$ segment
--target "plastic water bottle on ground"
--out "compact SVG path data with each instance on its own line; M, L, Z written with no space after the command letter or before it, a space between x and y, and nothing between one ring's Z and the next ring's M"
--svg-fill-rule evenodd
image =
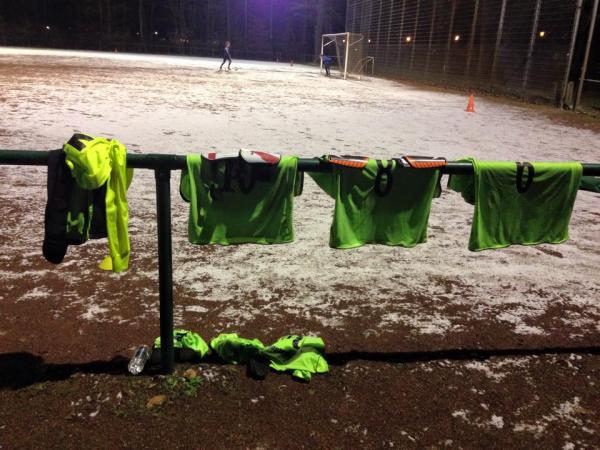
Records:
M136 350L134 355L130 361L128 367L129 372L133 375L137 375L142 372L146 363L149 359L151 355L150 349L145 345L140 345Z

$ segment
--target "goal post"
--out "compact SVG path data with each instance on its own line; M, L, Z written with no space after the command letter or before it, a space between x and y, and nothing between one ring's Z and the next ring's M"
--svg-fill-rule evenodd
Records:
M363 34L346 32L342 33L326 34L322 35L321 50L321 55L326 55L334 58L341 76L345 79L349 76L361 77L363 73L367 57L366 54L366 44ZM320 71L322 72L324 59L320 58Z

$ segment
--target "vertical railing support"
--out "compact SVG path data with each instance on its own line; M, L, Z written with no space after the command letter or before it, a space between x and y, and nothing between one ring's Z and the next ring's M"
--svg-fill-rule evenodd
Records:
M167 374L173 373L174 367L173 326L173 292L172 269L172 251L171 218L170 175L170 169L155 169L157 204L158 260L159 264L160 333L161 339L161 361L162 371Z

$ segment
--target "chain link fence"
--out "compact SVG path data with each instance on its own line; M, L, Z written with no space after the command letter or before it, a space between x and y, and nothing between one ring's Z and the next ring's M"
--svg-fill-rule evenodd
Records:
M375 72L380 75L401 77L443 85L482 90L500 94L515 96L532 101L540 100L563 106L569 82L573 77L572 57L577 35L577 26L580 16L582 0L348 0L346 24L347 31L361 33L367 38L369 55L375 57Z

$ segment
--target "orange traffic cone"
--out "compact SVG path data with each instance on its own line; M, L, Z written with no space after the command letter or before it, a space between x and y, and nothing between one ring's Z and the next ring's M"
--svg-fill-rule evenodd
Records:
M469 98L468 104L466 110L466 112L470 112L474 113L475 111L474 96L472 93Z

